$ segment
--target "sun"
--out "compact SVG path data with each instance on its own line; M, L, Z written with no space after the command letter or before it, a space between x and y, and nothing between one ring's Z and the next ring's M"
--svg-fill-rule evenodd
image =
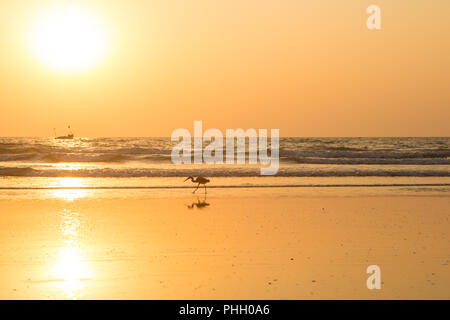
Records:
M98 19L91 14L74 5L54 8L41 15L32 26L30 40L32 48L38 59L43 63L48 66L61 71L82 71L90 68L94 65L105 55L107 44L106 34Z

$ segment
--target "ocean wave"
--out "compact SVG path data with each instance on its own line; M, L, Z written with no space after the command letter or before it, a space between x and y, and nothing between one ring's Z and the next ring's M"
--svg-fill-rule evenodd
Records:
M415 154L381 154L377 155L373 153L355 154L342 153L294 152L280 152L280 162L303 164L352 164L356 165L360 164L413 165L450 165L450 155L442 153L438 154L427 153ZM0 155L0 162L25 162L48 163L106 163L129 162L160 162L171 163L171 156L170 152L137 153L113 152L96 153L88 152L69 152L71 153L59 152L4 154ZM246 159L248 159L248 153L246 153Z
M170 161L170 154L164 154L160 153L152 154L132 154L112 152L104 153L58 153L50 152L48 153L32 153L14 154L0 155L0 162L10 162L14 161L19 162L28 162L30 161L44 163L94 163L98 162L105 163L110 163L130 161Z
M188 169L147 169L151 166L172 167L171 154L174 143L168 138L81 138L70 141L58 141L54 139L32 138L0 138L0 176L62 176L67 175L93 177L97 176L126 177L179 176L197 173ZM280 138L280 176L450 176L450 138ZM222 169L219 165L215 170L205 169L205 175L214 176L256 176L260 174L259 168ZM54 168L57 163L82 164L83 169L68 171ZM311 169L312 165L317 165L315 169ZM245 155L248 160L248 149Z
M137 177L181 177L201 175L211 177L260 177L260 168L236 168L232 169L228 168L177 169L145 168L104 168L70 169L37 169L29 167L0 167L0 176L49 177ZM450 177L450 170L439 170L431 169L425 170L417 169L413 170L389 168L365 168L359 169L352 167L353 168L325 169L295 168L281 168L276 175L278 177Z
M450 157L450 149L442 150L400 151L393 150L373 151L368 152L364 151L351 152L345 151L338 151L340 152L326 150L318 151L300 150L302 151L290 150L286 150L280 149L280 156L292 159L307 159L312 158L321 159L332 159L334 158L343 159L396 159L400 160L407 159L433 159L435 158L446 159Z
M310 157L312 158L304 157L281 157L280 161L283 162L283 161L300 164L330 164L353 165L450 165L450 158L406 158L401 159L395 158L318 158Z

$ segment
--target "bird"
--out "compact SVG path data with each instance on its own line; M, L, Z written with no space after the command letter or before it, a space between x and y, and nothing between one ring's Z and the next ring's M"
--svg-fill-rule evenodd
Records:
M199 176L194 179L194 177L190 176L183 181L191 180L194 183L198 183L197 188L191 193L195 193L198 189L201 184L204 185L205 190L205 194L207 193L206 188L206 183L210 182L210 180L201 176Z

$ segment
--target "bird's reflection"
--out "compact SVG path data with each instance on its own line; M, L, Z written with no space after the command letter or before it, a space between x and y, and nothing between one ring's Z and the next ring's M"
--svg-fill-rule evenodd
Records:
M201 201L199 197L197 197L197 202L193 202L191 205L187 205L187 208L190 209L194 209L196 207L198 209L202 209L208 206L210 206L210 203L206 202L206 194L205 196Z

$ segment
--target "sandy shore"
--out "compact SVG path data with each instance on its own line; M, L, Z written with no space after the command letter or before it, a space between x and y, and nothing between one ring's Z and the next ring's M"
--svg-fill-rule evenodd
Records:
M198 198L187 190L172 191L169 196L152 197L152 191L138 192L125 198L110 196L121 191L108 191L108 197L86 197L78 191L57 191L54 198L0 199L0 299L59 298L96 299L381 299L450 299L450 239L449 214L450 200L447 193L436 194L420 193L395 195L390 189L367 193L364 188L348 188L344 191L281 188L274 190L255 188L251 190L212 191L204 203L202 193ZM366 268L373 264L381 266L382 290L368 290L366 286Z

